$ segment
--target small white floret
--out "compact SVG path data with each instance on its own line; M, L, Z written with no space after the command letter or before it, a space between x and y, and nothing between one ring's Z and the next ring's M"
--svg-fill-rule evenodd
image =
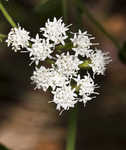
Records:
M80 47L85 49L89 49L92 44L91 39L95 39L93 37L89 37L89 33L88 35L87 31L83 32L80 30L79 29L78 33L74 33L74 37L70 39L72 42L74 47Z
M92 99L93 97L90 96L93 94L97 94L99 93L95 92L95 90L97 87L94 83L94 82L89 73L87 74L89 75L85 75L83 79L80 79L80 78L79 74L77 80L76 78L77 84L77 85L79 88L79 95L83 97L78 101L83 101L83 102L85 105L87 101Z
M54 91L52 91L53 96L54 94L53 102L57 104L57 105L56 109L59 110L63 109L64 110L69 110L69 108L74 108L74 107L77 102L76 97L78 96L74 93L75 89L72 89L70 85L66 86L68 85L64 85L63 87L58 88Z
M43 32L43 36L47 38L49 40L54 42L55 45L56 43L56 45L61 43L62 45L66 45L65 44L64 40L67 39L68 35L67 37L66 32L67 31L69 30L68 26L65 26L65 24L63 22L62 18L61 18L58 20L54 17L53 21L51 21L48 19L45 25L45 27L40 28L40 31Z
M18 28L14 27L16 28L12 28L8 35L8 39L6 41L8 45L8 46L12 46L12 48L15 52L19 51L23 48L27 48L29 45L30 35L29 37L29 32L27 32L23 27L22 29L19 25Z
M49 55L53 52L52 47L53 49L53 44L50 44L49 40L47 40L39 38L38 34L36 35L36 39L32 39L31 41L35 43L33 43L31 48L27 48L28 52L29 50L29 55L31 60L36 63L37 66L39 63L39 61L44 61L47 57L50 58L51 58L51 55Z
M36 84L36 89L43 89L43 91L45 91L49 88L50 84L50 81L48 77L49 77L49 74L50 70L45 68L44 66L39 67L41 68L36 68L36 69L33 73L33 77L32 75L31 80L34 81L32 82Z
M90 58L91 60L91 64L89 64L90 68L91 66L94 74L95 76L95 74L99 75L102 74L100 75L104 75L104 73L106 69L106 65L110 63L112 61L109 55L108 56L109 53L108 52L104 53L100 50L95 49L97 50L93 53L92 54Z
M66 54L62 53L61 55L57 55L57 59L55 64L56 64L58 72L62 73L63 74L68 77L76 76L76 74L79 69L78 65L82 63L83 62L79 60L78 57L74 56L75 55L70 55L69 52Z

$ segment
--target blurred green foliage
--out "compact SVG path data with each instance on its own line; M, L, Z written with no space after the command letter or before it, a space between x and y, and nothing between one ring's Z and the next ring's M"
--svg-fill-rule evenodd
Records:
M62 1L56 0L41 0L37 5L36 7L35 5L34 11L37 13L42 15L42 17L46 17L47 19L47 15L49 17L58 16L56 17L62 16Z
M0 146L0 150L11 150L9 149L3 145L1 143Z

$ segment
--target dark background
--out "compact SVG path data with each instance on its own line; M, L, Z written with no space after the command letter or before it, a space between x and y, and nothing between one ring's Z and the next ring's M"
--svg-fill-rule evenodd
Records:
M0 45L0 143L5 145L13 150L61 150L65 149L65 142L67 135L67 126L68 112L64 112L60 117L59 112L55 110L55 105L47 103L51 99L49 93L45 93L41 91L34 91L34 87L31 83L30 78L35 65L29 66L30 61L26 54L14 53L11 48L7 48L5 42L1 42ZM100 77L97 79L100 85L99 92L100 90L100 96L93 100L87 103L85 108L81 104L78 114L78 126L77 135L76 150L126 150L126 66L120 59L119 54L120 50L114 45L112 41L105 36L90 20L84 12L77 7L74 0L67 0L68 20L68 24L72 23L74 27L73 30L77 31L79 26L84 31L86 30L97 38L94 40L100 44L99 48L105 51L109 51L113 61L108 66L107 72L104 77ZM62 2L59 0L8 0L8 2L3 0L4 5L16 23L18 23L26 29L29 30L32 36L39 32L39 28L43 25L48 18L52 18L55 16L59 18L63 16L62 9ZM86 6L90 12L117 41L120 45L122 47L126 39L126 0L109 0L111 1L103 0L78 0L77 2L81 1L81 7ZM0 33L7 34L10 30L11 27L0 12Z

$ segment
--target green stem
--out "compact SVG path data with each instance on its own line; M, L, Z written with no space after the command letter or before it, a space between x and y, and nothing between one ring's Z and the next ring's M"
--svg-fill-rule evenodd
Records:
M65 23L66 22L68 21L67 18L67 0L62 0L62 10Z
M77 119L77 115L76 108L74 108L69 114L69 118L68 129L68 133L66 146L66 150L75 150L75 146L76 136L76 129ZM67 23L68 20L66 19L68 19L67 14L68 16L67 11L67 2L69 1L65 0L62 0L62 6L64 21Z
M16 27L16 24L6 10L3 5L1 1L1 0L0 1L0 9L7 21L10 23L12 27Z
M6 35L2 34L0 34L0 39L3 39L7 37Z
M100 22L99 24L99 20L98 22L95 18L89 11L83 3L77 3L79 8L80 8L80 10L84 12L84 16L85 14L91 22L105 35L108 39L112 41L112 42L118 50L119 48L120 50L120 45L114 37L108 32L106 30Z
M6 38L6 35L2 34L0 34L0 42L2 42L2 40Z
M76 135L77 125L77 109L75 108L70 112L69 117L69 125L68 130L67 141L66 150L75 150Z
M76 131L77 117L77 113L75 107L69 114L69 118L68 129L68 133L66 146L66 150L75 150L75 146L76 136ZM67 14L68 16L67 11L67 2L69 1L65 0L62 0L62 7L64 20L67 24L68 19Z

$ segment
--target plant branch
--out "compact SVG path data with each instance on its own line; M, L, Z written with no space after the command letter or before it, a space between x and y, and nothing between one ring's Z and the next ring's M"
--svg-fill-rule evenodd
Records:
M7 37L5 34L0 34L0 39L3 39Z
M0 1L0 9L6 19L10 24L12 27L16 27L16 24L13 20L9 14L6 10L1 1L1 0Z
M1 41L7 37L7 36L3 34L0 34L0 42L3 42Z
M62 11L65 23L66 22L68 21L67 18L68 18L67 15L68 15L67 12L67 0L62 0Z

